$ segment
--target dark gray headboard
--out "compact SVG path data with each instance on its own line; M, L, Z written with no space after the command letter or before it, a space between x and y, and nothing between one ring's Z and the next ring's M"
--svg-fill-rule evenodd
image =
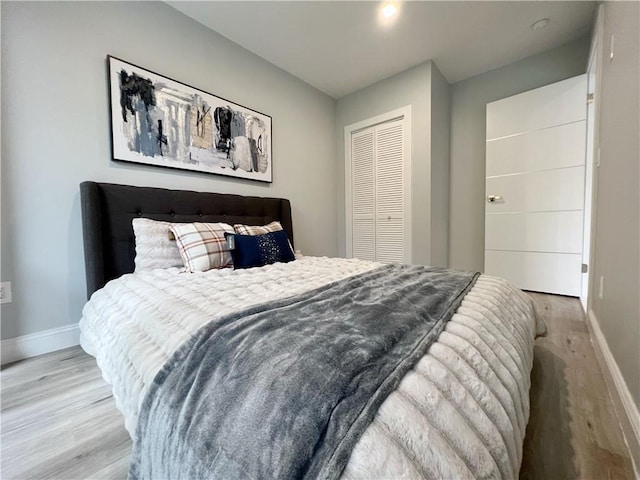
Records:
M132 221L136 216L179 223L198 222L211 222L240 223L252 225L263 225L275 220L280 221L293 246L293 232L290 202L286 199L256 197L121 185L86 181L80 184L87 290L87 298L110 280L134 271L135 246Z

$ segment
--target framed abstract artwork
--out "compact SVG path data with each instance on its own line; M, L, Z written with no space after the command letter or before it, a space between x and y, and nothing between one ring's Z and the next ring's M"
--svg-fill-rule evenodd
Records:
M113 160L123 161L223 175L272 183L271 117L256 111L108 55L108 61Z

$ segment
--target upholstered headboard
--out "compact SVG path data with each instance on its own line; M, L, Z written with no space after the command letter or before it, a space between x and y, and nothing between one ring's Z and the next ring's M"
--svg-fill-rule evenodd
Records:
M198 222L224 222L229 224L240 223L251 225L263 225L275 220L280 221L293 246L293 232L290 202L286 199L257 197L121 185L86 181L80 184L87 290L87 298L110 280L134 271L135 246L132 219L142 217L179 223Z

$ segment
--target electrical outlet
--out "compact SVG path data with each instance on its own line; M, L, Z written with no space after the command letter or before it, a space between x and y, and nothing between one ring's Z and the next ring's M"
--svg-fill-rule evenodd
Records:
M600 276L599 288L599 292L598 295L600 300L603 300L604 294L604 277L602 276Z
M12 302L12 297L11 282L1 282L0 285L0 302L1 304L10 303Z

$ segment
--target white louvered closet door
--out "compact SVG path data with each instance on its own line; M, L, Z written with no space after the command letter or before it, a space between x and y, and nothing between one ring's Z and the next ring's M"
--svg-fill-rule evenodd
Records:
M352 252L353 256L360 259L374 261L376 256L375 246L376 240L375 215L375 159L374 128L352 134L352 189L353 235Z
M376 158L375 178L376 204L376 260L385 263L400 263L404 261L405 245L403 234L404 230L403 205L404 190L403 179L403 122L399 120L376 126L375 144Z
M352 255L357 258L388 263L400 263L409 261L407 249L405 207L406 190L405 179L404 122L400 119L373 126L352 134L351 143L352 236Z

